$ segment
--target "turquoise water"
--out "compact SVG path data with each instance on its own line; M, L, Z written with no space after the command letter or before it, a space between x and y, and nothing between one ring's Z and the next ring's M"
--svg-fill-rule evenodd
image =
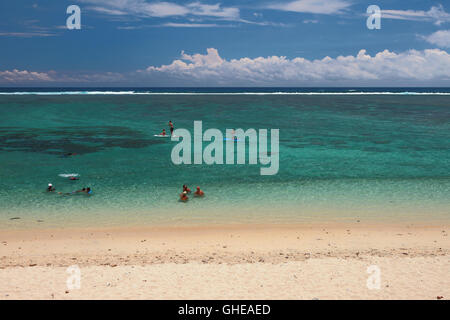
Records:
M450 95L301 95L216 95L212 94L116 95L73 95L0 95L0 227L106 226L115 225L279 222L283 223L317 221L393 220L398 221L448 221L450 217ZM170 119L176 127L192 130L194 120L203 120L203 129L218 128L224 132L226 128L280 129L279 172L273 176L260 176L260 165L174 165L169 157L176 142L152 136L160 133ZM207 197L183 203L177 201L183 184L204 189ZM82 195L61 196L44 192L48 183L53 183L57 191L68 192L90 186L95 193L90 197ZM57 175L76 172L81 179L73 182ZM63 157L68 153L76 153L75 157Z

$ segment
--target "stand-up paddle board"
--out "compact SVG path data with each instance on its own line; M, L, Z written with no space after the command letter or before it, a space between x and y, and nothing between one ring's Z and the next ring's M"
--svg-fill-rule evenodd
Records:
M177 136L173 135L175 136L167 135L154 135L154 137L164 138L179 137Z

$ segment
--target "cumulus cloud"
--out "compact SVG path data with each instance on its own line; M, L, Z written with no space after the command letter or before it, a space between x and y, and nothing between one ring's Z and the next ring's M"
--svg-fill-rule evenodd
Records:
M0 83L3 84L13 85L41 83L62 84L87 84L110 83L123 81L126 79L126 75L119 73L110 72L98 73L63 73L52 71L40 72L14 69L10 70L0 71Z
M23 82L42 81L46 82L49 81L53 81L52 77L47 73L41 72L43 73L24 70L20 71L20 70L15 69L10 71L6 70L7 71L0 71L0 82L19 83Z
M146 69L124 73L105 72L101 73L60 73L52 71L44 72L36 72L24 70L0 71L0 83L4 83L16 85L24 83L81 84L109 84L113 83L135 85L176 86L296 86L308 86L319 85L331 86L350 85L354 86L367 85L379 85L383 86L407 84L416 85L448 85L450 81L450 54L440 49L413 50L397 53L385 50L371 56L363 48L355 55L329 57L313 60L297 57L290 59L284 56L275 56L251 58L228 59L222 58L216 48L208 48L205 54L190 54L182 52L180 58L173 61L169 64L158 66L150 66Z
M450 30L441 30L436 32L435 32L427 36L423 36L423 39L432 44L442 47L450 47Z
M385 19L411 20L414 21L433 21L437 25L439 25L446 22L450 22L450 13L446 12L442 5L432 6L428 11L418 10L382 10L382 18Z
M393 81L397 80L418 81L425 81L450 80L450 53L437 49L430 49L421 51L411 50L397 54L386 49L371 57L365 50L360 50L356 56L339 56L335 58L327 57L316 60L310 60L300 57L289 59L283 56L258 57L253 59L245 57L244 58L227 60L221 57L217 49L209 48L206 54L196 54L190 55L182 52L180 59L176 59L170 64L157 67L152 65L142 72L151 77L161 77L167 79L185 80L189 83L195 82L213 85L231 85L235 84L264 85L291 85L317 82L322 83L326 82L338 84L338 81L352 81L356 83L360 81Z
M334 14L341 13L345 9L352 5L350 2L345 0L296 0L289 2L280 2L271 4L267 6L268 9L272 9L286 11L307 13L322 14Z

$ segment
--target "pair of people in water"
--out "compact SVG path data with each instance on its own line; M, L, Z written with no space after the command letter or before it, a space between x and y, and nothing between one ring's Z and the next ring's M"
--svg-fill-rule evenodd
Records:
M168 125L169 127L171 136L173 135L174 127L173 123L171 122L173 121L169 121ZM166 131L167 130L163 129L160 135L162 136L166 136Z
M89 195L92 194L92 191L90 187L85 187L87 188L82 188L81 190L77 190L69 193L66 193L58 192L59 195L71 195L79 193L84 193ZM47 188L47 192L55 192L56 190L56 188L50 183L49 183Z
M92 191L90 187L85 187L87 188L82 188L81 190L77 190L69 193L66 193L58 192L58 194L63 195L72 195L80 193L85 193L83 194L91 195L92 193Z
M51 184L53 183L49 183L47 188L47 192L52 192L56 191L56 188ZM79 178L75 176L69 176L69 180L74 181L79 180Z
M184 202L188 201L189 199L190 198L186 195L189 193L191 193L191 189L189 188L185 185L183 185L183 190L181 194L180 195L180 200ZM204 192L201 190L199 186L197 186L195 193L194 191L194 196L197 197L202 197L204 196Z

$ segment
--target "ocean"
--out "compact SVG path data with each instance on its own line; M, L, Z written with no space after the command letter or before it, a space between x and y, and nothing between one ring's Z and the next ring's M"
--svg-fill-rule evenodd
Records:
M450 220L450 88L0 88L0 228L34 228L251 223L298 223L359 221L366 222L438 223ZM279 173L271 176L260 176L261 165L174 165L171 160L171 150L178 142L153 136L168 128L169 119L178 128L193 129L194 121L202 121L203 129L216 128L223 132L230 128L279 129ZM199 185L206 193L204 198L192 198L185 204L177 200L184 183L192 189ZM83 194L63 195L46 192L47 183L52 183L58 192L69 193L87 186L93 189L91 197ZM72 181L61 175L78 174L80 179Z

